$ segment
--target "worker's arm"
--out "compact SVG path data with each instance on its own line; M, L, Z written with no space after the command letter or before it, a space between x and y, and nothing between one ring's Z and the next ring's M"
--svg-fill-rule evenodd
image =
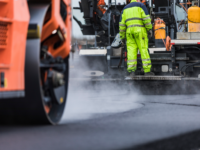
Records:
M152 30L152 28L151 19L147 9L145 5L144 5L141 10L142 18L144 24L146 29L148 30L146 31Z
M126 27L125 18L123 12L121 14L119 25L120 38L121 40L126 38Z

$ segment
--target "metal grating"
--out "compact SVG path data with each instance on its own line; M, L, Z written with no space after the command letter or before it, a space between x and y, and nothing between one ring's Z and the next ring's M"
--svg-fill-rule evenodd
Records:
M8 33L7 35L8 29L8 24L3 22L0 22L0 45L2 46L6 46L7 44L6 40L7 42L7 37Z

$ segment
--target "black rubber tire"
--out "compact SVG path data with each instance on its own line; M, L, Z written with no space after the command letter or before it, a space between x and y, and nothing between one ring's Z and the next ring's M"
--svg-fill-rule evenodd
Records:
M8 123L12 123L33 124L50 124L54 125L58 124L61 118L65 108L68 90L68 82L69 64L68 57L64 60L66 64L65 81L65 89L66 93L65 94L64 101L61 105L55 104L54 109L50 111L49 115L45 112L42 86L40 80L40 45L36 44L41 42L37 40L27 40L27 46L25 72L25 98L8 99L0 100L0 122L1 124Z

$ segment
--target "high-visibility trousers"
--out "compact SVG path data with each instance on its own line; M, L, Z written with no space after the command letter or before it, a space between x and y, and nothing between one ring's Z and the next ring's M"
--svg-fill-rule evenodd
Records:
M126 32L127 48L127 68L128 72L135 72L137 68L137 60L138 48L140 52L143 65L144 72L146 73L151 71L151 66L152 68L150 56L148 50L148 37L146 29L143 27L133 27L133 28L128 30L128 32Z

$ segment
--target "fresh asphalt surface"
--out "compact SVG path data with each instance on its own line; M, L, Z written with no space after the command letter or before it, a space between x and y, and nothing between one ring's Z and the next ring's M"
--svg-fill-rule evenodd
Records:
M22 125L0 126L0 150L82 150L158 150L196 150L200 149L200 95L141 95L133 91L121 90L110 85L112 90L91 88L79 87L73 88L73 82L70 81L69 87L69 92L67 106L60 125L56 126L26 126Z
M155 149L194 150L200 148L200 104L199 95L165 96L146 96L138 95L135 93L128 93L126 90L122 91L99 91L83 89L70 89L66 111L64 114L61 124L57 126L25 126L21 125L3 126L0 127L0 150L56 150L92 150L96 150L145 149Z

